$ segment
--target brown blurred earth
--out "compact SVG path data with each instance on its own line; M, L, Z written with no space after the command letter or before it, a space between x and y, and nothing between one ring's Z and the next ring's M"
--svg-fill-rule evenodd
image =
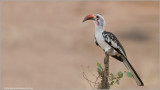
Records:
M80 1L25 1L2 1L2 23L1 37L2 49L2 67L2 88L15 88L19 87L23 88L46 89L91 89L91 88L87 81L82 76L83 67L89 79L94 81L96 78L89 74L90 71L97 75L97 69L96 63L98 62L103 63L104 53L100 48L95 45L94 40L94 25L92 21L82 23L83 18L87 15L91 13L99 13L103 15L106 20L106 30L111 32L115 34L119 39L124 47L128 58L131 63L140 76L144 83L145 87L140 87L136 84L134 79L131 79L124 75L120 82L120 85L114 85L111 89L158 89L158 83L159 79L158 74L159 69L158 68L159 64L158 59L158 44L159 46L158 39L159 34L158 28L159 23L158 6L158 2L120 2L102 1L98 2ZM116 73L121 70L122 71L127 70L122 63L110 57L110 72ZM90 70L86 69L89 65Z

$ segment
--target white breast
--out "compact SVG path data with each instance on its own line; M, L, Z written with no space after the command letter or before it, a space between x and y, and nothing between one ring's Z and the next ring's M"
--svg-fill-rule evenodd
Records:
M102 37L102 33L103 32L99 31L95 33L95 35L97 42L103 50L106 50L107 48L110 49L111 48L110 45L107 44L104 40L103 35Z
M117 53L109 44L105 42L103 37L102 34L103 31L96 31L95 36L95 37L97 41L97 42L102 49L110 55L117 55Z

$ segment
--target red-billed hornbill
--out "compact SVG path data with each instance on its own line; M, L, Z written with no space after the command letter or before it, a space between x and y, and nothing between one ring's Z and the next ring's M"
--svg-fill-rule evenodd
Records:
M105 21L103 17L101 16L103 15L97 14L91 14L87 16L86 16L83 21L84 22L88 20L93 20L95 25L95 42L97 46L98 46L105 51L105 55L107 56L111 56L117 59L122 62L123 62L126 67L133 75L133 77L136 81L137 85L141 86L145 86L144 85L142 81L130 63L127 59L126 54L123 47L119 41L116 37L115 35L110 32L105 31L104 29L105 25ZM105 64L105 61L104 62Z

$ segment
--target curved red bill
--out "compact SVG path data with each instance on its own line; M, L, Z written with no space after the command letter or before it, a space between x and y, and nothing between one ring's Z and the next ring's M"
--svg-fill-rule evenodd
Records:
M93 14L89 14L91 15L86 16L83 21L84 22L88 20L95 20L95 18Z

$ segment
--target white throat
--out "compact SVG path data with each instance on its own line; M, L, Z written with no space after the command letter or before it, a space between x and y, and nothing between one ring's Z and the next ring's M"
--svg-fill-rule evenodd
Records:
M98 22L99 21L94 21L95 27L95 33L102 33L104 30L104 25L105 27L104 23Z

